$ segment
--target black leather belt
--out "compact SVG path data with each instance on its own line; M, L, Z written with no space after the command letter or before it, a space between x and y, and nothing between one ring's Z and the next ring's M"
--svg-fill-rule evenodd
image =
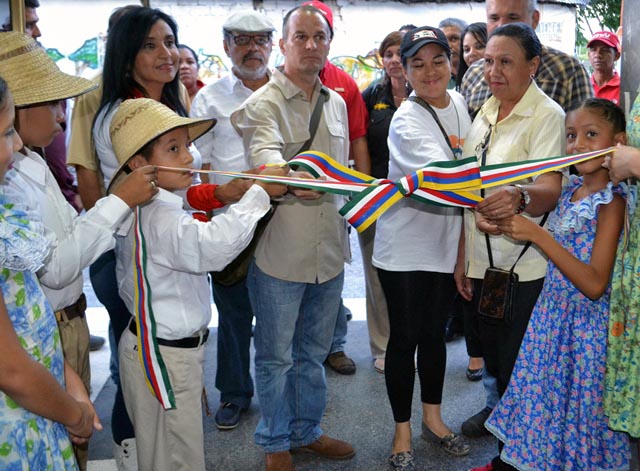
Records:
M209 328L203 330L203 334L201 335L174 340L163 339L161 338L156 338L156 340L159 345L176 348L196 348L203 344L207 341L209 334ZM137 336L137 329L135 321L131 320L129 324L129 329L133 334Z
M61 322L65 320L69 321L78 317L84 317L87 306L86 297L84 293L82 294L75 303L55 312L56 321Z

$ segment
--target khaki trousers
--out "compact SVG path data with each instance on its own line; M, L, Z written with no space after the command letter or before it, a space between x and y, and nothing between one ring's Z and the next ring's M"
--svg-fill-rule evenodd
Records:
M176 408L172 410L164 410L159 402L152 394L145 381L144 374L138 355L136 337L127 328L122 335L119 347L120 375L125 404L134 427L139 471L201 471L205 470L202 406L202 395L204 384L203 374L205 345L195 348L176 348L161 346L159 348L169 376L175 397Z
M366 315L372 356L377 359L384 359L389 338L390 330L386 299L379 280L378 275L377 268L372 265L372 258L375 235L375 223L358 235L360 248L362 257L366 289Z
M64 357L67 362L70 366L80 377L87 391L90 392L90 386L91 380L89 354L90 352L88 323L85 316L75 317L69 321L63 309L55 313L58 320L58 327L60 334ZM73 446L78 465L81 471L86 471L88 458L88 443Z

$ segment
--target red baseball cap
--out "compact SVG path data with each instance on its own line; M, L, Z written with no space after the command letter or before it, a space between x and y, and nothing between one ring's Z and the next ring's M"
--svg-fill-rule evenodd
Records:
M606 31L599 31L594 34L589 42L588 41L587 47L589 47L595 42L601 42L608 46L615 48L620 53L620 44L618 36L614 32Z
M311 6L321 11L327 21L330 28L332 35L333 33L333 14L331 8L326 4L320 1L313 0L309 1L302 3L303 6Z

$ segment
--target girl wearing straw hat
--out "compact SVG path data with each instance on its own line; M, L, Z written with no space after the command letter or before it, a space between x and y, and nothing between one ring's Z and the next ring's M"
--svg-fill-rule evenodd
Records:
M52 249L38 275L58 322L64 354L70 366L80 377L87 391L90 386L88 326L84 314L86 303L82 290L83 286L82 270L96 260L100 254L114 247L113 233L130 212L130 208L145 202L158 192L151 183L156 177L154 167L148 166L127 178L109 197L102 200L84 216L80 217L68 203L43 159L25 146L45 147L62 131L60 124L64 119L60 101L87 92L95 86L89 81L62 73L39 45L32 39L20 33L9 32L0 34L0 74L5 78L14 97L16 110L16 127L25 145L21 150L13 155L15 171L7 178L7 184L21 194L21 199L39 214L44 224L46 237L51 243ZM76 448L77 459L81 469L85 469L88 455L86 445Z
M86 442L94 426L101 428L87 394L78 376L65 364L53 312L38 282L35 272L43 263L49 249L40 219L22 205L25 196L4 183L5 175L14 172L11 168L15 152L23 145L13 126L15 113L13 99L5 81L0 77L0 248L0 367L0 469L35 469L77 470L69 437L76 443Z
M270 208L270 198L286 193L286 186L255 181L236 205L232 205L225 214L214 217L209 223L196 220L183 207L183 198L175 193L191 186L193 158L189 151L189 143L210 129L216 120L183 118L156 100L142 98L123 101L112 118L110 136L119 165L114 174L112 186L127 172L149 164L158 166L159 195L145 206L137 209L131 228L124 237L118 238L116 252L119 293L133 317L119 344L120 375L126 406L134 426L139 469L159 471L180 469L201 470L205 469L203 440L202 405L204 350L211 314L207 272L222 269L249 244L257 223ZM262 173L284 176L282 168L267 168Z

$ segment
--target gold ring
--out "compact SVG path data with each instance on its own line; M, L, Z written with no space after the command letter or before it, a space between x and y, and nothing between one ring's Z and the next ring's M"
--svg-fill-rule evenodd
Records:
M150 183L151 185L153 190L157 190L157 185L155 181L156 180L151 180Z

